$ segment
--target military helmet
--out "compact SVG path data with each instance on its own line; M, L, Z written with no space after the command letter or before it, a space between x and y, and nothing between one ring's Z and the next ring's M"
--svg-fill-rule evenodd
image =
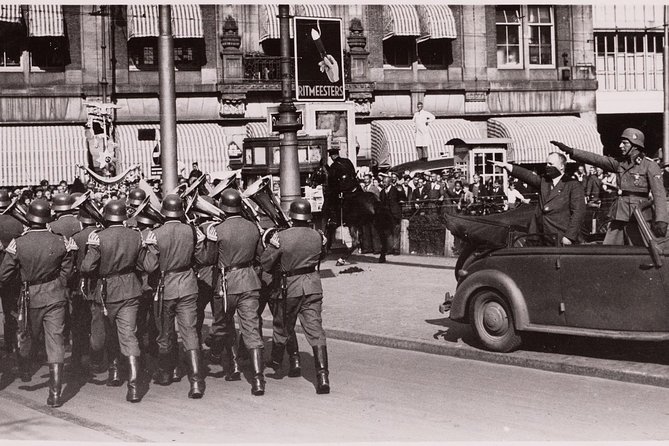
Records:
M106 203L103 210L103 215L105 220L109 222L122 222L128 219L126 203L124 201L116 199L117 200L111 200Z
M31 223L39 225L44 225L51 221L51 208L49 202L43 199L36 199L31 202L26 213L26 219Z
M182 199L178 195L174 194L169 194L163 199L161 209L161 214L168 218L179 218L183 217L185 213Z
M238 190L232 189L225 189L221 194L220 203L219 205L220 209L227 213L240 213L242 210L242 199L241 195Z
M644 134L640 130L633 128L626 128L623 132L620 137L622 139L626 139L632 144L641 148L641 149L645 149L645 138Z
M96 221L83 207L79 209L78 215L77 217L80 222L87 225L96 225Z
M128 204L132 206L139 206L146 197L146 193L143 189L139 188L135 188L130 191L128 195Z
M153 226L157 223L151 216L144 212L141 212L137 214L136 213L135 218L137 222L148 226Z
M289 215L291 219L302 221L309 221L312 219L311 208L310 204L307 200L303 199L297 199L290 204Z
M64 193L60 193L53 196L52 201L52 210L55 212L66 212L71 210L71 206L74 202L74 199L72 199L71 195Z
M0 189L0 210L3 210L7 208L11 203L11 199L7 190L5 189Z

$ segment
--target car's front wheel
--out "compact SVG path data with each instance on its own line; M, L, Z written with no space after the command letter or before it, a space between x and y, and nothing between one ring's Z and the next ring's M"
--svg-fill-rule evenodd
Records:
M477 336L485 347L490 350L500 352L509 352L518 348L521 344L521 337L516 331L514 325L513 315L509 305L504 298L495 291L491 290L485 290L474 296L471 305L469 313L471 324Z

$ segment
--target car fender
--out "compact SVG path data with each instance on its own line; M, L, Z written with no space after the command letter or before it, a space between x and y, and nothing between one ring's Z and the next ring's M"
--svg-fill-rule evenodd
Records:
M515 328L521 330L529 325L529 315L525 301L521 291L513 280L507 275L500 270L487 269L473 272L461 282L456 290L450 313L450 319L457 321L466 321L470 298L471 299L479 290L487 288L496 290L504 296L511 307L514 318Z

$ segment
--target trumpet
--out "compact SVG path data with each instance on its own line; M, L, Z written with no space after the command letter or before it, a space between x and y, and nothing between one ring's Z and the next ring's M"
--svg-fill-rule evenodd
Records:
M264 230L261 230L262 234L262 244L266 247L270 239L274 233L292 227L292 222L280 207L280 203L271 189L271 180L269 176L265 176L252 184L244 193L243 197L254 202L265 214L274 223L275 227Z

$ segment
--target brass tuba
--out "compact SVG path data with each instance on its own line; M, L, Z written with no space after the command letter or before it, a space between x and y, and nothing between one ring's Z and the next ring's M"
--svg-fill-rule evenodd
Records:
M98 223L102 225L104 222L104 218L102 213L93 202L92 194L93 193L89 190L76 199L74 203L72 203L71 208L73 210L81 208L85 211Z
M27 211L24 206L19 203L19 199L15 198L11 203L2 213L2 215L9 215L13 217L25 226L29 226L29 223L26 217L26 213Z
M208 196L216 199L225 190L229 188L239 191L239 185L236 179L237 171L231 171L222 179L220 183L211 190ZM242 216L248 220L256 224L261 233L264 229L260 225L258 215L247 198L242 193Z
M212 217L221 221L225 220L226 214L219 208L203 199L201 199L199 193L196 191L194 195L186 198L187 203L185 211L187 215L190 212L201 213Z
M202 184L206 184L206 176L207 175L203 174L195 181L183 191L178 194L182 200L189 196L195 193ZM171 193L177 193L179 186L177 189Z
M271 181L270 176L265 176L255 182L246 189L243 196L253 201L274 224L275 228L270 228L264 231L262 237L263 245L266 246L269 240L275 232L292 227L292 223L281 208L279 202L271 189Z

